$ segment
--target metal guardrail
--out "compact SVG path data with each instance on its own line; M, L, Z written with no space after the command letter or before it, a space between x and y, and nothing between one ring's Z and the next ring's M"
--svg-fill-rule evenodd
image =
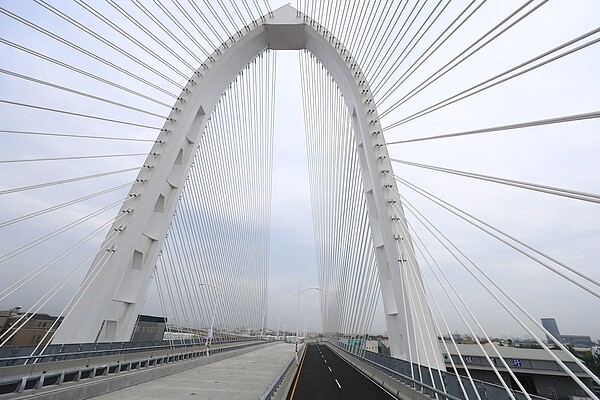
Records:
M191 352L187 352L176 354L168 354L161 356L153 356L140 359L123 362L116 361L111 363L82 367L68 370L58 371L53 371L22 377L13 377L0 379L0 395L14 393L23 393L25 390L34 389L38 390L51 385L61 385L67 382L78 382L84 379L92 379L99 376L106 376L119 373L157 366L200 357L206 357L206 353L205 349L197 349ZM211 354L215 354L258 345L266 342L254 342L252 343L246 343L233 346L214 348L211 350Z
M271 398L275 393L283 380L284 379L294 363L296 362L296 355L293 356L288 363L277 377L271 384L265 392L260 398L260 400L267 400ZM305 345L303 344L298 354L299 355L304 351Z
M183 349L192 347L196 347L203 344L190 342L184 343L172 344L167 341L159 341L155 342L127 342L105 343L86 343L59 345L51 345L45 350L43 354L31 355L36 346L7 347L0 349L0 367L14 366L28 364L32 361L36 363L43 363L103 356L133 353L147 351L173 349ZM244 342L256 340L254 339L242 339L214 340L213 344L222 344Z

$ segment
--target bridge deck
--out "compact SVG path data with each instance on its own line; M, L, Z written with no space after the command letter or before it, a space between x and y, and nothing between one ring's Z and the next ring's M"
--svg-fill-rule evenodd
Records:
M94 398L100 400L173 399L188 399L193 396L198 399L212 399L216 400L227 399L256 399L260 397L294 355L294 344L279 343L273 345L262 347L255 351L223 360L149 382L106 394Z
M379 386L341 358L327 346L321 346L317 344L309 344L301 364L299 374L300 374L287 397L288 400L347 399L391 400L397 398Z

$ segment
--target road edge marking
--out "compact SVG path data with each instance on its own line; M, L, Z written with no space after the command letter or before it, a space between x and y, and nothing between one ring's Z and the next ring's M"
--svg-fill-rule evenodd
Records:
M302 359L300 363L300 365L298 369L296 378L290 395L289 400L293 400L293 399L298 381L301 373L301 370L303 366L304 359L305 359L308 348L306 347L303 352Z

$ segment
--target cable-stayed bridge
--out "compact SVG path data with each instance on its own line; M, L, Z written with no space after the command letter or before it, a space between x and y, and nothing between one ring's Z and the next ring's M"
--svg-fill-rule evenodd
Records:
M394 1L304 2L288 5L257 1L55 2L38 0L1 5L2 220L0 309L6 310L0 338L7 395L27 396L70 381L87 381L101 375L130 374L198 367L227 354L258 361L266 331L279 331L272 338L307 336L299 332L318 331L330 345L281 350L280 369L265 380L265 396L284 382L295 388L310 365L332 351L372 375L380 372L409 391L403 393L392 383L379 383L399 398L421 394L449 398L560 398L577 395L598 399L599 378L566 344L564 337L541 324L541 317L556 316L574 331L598 336L598 228L598 119L599 7L595 3ZM290 164L302 166L311 209L303 215L297 201L303 181L285 178ZM166 340L144 346L132 339L157 327L141 323L162 320ZM392 359L373 355L366 348L369 337L385 331ZM527 334L535 353L519 353L498 335ZM304 135L302 149L281 158L277 151L298 132ZM311 317L305 304L312 295L319 302ZM464 333L474 344L457 343L456 331ZM299 236L302 223L311 227L310 235Z

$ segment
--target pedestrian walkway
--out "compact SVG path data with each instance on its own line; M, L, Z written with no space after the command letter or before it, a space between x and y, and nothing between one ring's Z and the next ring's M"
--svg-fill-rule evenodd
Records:
M235 399L242 400L249 399L256 400L262 395L283 369L294 355L294 344L279 343L273 345L261 346L255 351L240 355L152 381L103 395L93 398L100 400L175 399L191 399L216 400Z

